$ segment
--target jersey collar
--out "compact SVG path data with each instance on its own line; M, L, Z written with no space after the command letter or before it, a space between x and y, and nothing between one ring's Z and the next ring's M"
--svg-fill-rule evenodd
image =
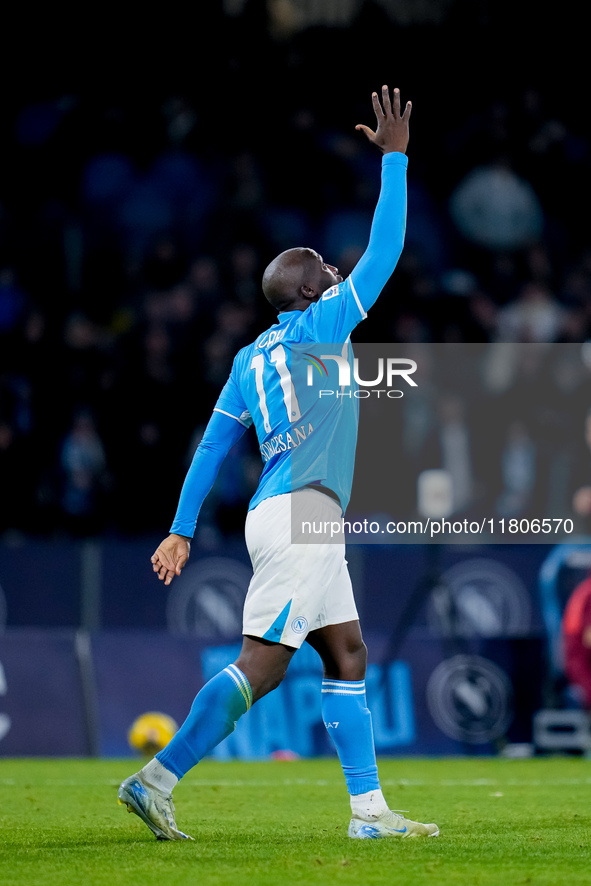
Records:
M304 312L297 310L287 311L279 313L276 321L280 324L289 321L293 317L302 314Z

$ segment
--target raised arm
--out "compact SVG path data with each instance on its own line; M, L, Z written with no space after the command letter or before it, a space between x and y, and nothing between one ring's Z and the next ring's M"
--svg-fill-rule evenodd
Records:
M360 123L355 128L364 132L370 142L383 153L381 191L374 215L368 247L352 272L351 278L362 307L366 311L375 301L395 268L403 248L406 225L406 179L407 159L405 155L409 138L409 123L412 106L408 101L402 115L399 89L394 89L392 103L390 99L388 87L383 85L381 105L377 93L372 94L372 101L377 123L375 131Z
M383 85L382 90L382 105L376 92L372 93L372 102L377 123L377 127L375 132L363 124L357 124L355 129L364 132L370 142L375 145L385 154L392 152L405 153L408 145L409 137L409 122L413 104L408 100L403 114L400 113L401 103L399 89L395 88L393 92L393 106L390 100L388 85Z

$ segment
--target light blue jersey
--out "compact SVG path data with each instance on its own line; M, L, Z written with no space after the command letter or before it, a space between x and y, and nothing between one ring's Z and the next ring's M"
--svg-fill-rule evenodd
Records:
M350 276L344 282L327 290L319 300L304 311L290 311L279 314L278 323L258 337L254 343L241 350L235 359L230 377L222 392L214 410L247 423L254 422L264 466L258 488L250 503L249 510L268 497L289 492L310 484L318 484L333 490L345 511L351 494L358 419L358 402L348 390L346 396L321 397L323 389L338 390L338 364L328 354L352 359L352 348L347 344L352 330L366 315L356 293Z
M366 315L392 273L403 248L406 219L406 156L395 151L382 157L382 186L372 225L368 247L349 277L337 286L333 286L305 310L279 313L278 322L238 354L187 476L171 532L192 537L200 507L226 454L247 428L254 423L264 466L258 487L249 505L250 510L264 500L312 484L320 484L337 495L344 511L350 499L357 434L358 402L349 389L343 396L321 397L322 388L336 391L339 387L337 356L352 361L352 351L349 341L352 330Z

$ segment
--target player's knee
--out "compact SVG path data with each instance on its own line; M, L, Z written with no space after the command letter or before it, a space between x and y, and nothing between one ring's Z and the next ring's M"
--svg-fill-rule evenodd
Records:
M259 699L279 686L285 676L292 655L295 650L289 650L285 647L270 643L266 644L251 640L244 645L240 655L235 663L249 681L254 701Z
M367 663L367 648L362 639L358 642L348 648L345 658L344 665L344 670L347 675L341 678L345 680L357 681L365 679Z
M280 685L283 680L285 676L287 671L287 667L285 667L272 674L269 675L267 682L268 687L267 692L269 692L275 689Z
M287 666L280 666L255 675L251 679L251 687L253 695L253 701L256 701L275 689L282 683L287 671Z
M365 679L367 660L367 648L361 638L350 641L340 649L334 659L333 667L334 673L330 675L334 678L345 681L359 681Z

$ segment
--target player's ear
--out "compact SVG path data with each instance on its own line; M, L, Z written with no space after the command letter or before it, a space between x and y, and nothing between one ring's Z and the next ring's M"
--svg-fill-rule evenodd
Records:
M312 300L317 294L317 290L307 284L303 284L300 288L300 293L302 297L308 300Z

